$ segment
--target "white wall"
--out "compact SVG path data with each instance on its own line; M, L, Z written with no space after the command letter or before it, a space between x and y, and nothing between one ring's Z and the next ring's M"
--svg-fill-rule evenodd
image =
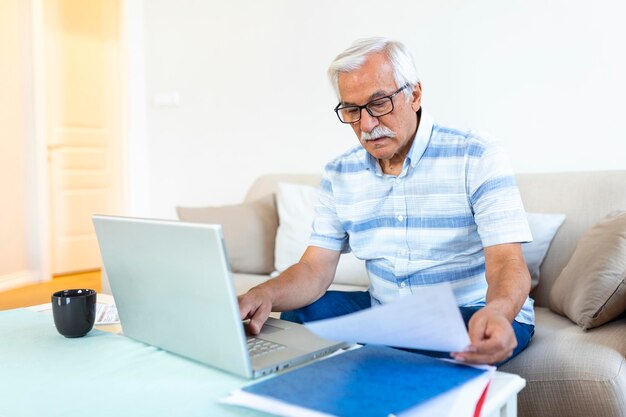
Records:
M624 118L626 90L626 56L623 45L626 29L622 22L626 7L619 1L478 0L398 1L349 0L345 1L237 0L229 1L143 0L144 51L130 49L138 63L145 52L145 149L132 151L130 161L143 158L144 165L134 189L150 201L134 214L174 218L174 205L213 205L239 202L255 176L270 172L319 172L327 161L357 142L350 128L339 123L332 110L337 102L324 74L331 59L358 37L381 35L402 40L413 51L423 84L425 108L438 120L457 126L484 130L502 139L518 172L626 169L626 138L620 121ZM156 94L178 92L181 101L178 107L156 107L153 102Z

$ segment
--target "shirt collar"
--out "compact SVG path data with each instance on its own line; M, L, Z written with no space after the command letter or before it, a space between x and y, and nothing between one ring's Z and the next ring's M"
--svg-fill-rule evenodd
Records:
M412 144L404 164L405 168L408 162L412 168L415 168L425 151L430 140L433 126L433 119L431 115L422 109L419 125ZM365 153L368 167L380 175L384 175L383 174L377 159L362 148Z
M425 151L430 140L433 126L433 119L431 115L422 109L419 125L411 147L407 156L407 158L412 168L415 168Z

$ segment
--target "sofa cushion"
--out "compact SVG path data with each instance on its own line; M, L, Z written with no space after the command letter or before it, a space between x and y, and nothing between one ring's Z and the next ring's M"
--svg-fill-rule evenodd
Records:
M518 174L516 178L525 208L528 212L543 213L564 213L568 218L559 229L541 266L541 277L539 285L533 290L532 295L536 306L550 307L550 291L556 279L567 264L573 253L580 238L586 231L612 211L626 209L626 194L623 189L626 182L626 170L619 171L606 171L535 173Z
M522 244L523 254L527 264L531 277L531 289L533 289L539 284L540 271L540 267L548 251L551 242L566 216L561 214L527 213L527 218L533 239L533 241Z
M278 221L274 199L273 195L268 195L257 200L234 205L215 207L177 207L178 218L184 221L217 224L222 225L225 242L232 270L236 272L259 274L267 274L274 270L274 252L276 232Z
M598 328L586 331L574 325L566 318L553 313L547 308L537 307L535 311L536 319L536 328L534 338L524 352L499 368L500 371L518 374L526 380L526 388L519 393L519 416L548 417L622 416L626 415L626 367L624 363L626 354L626 323L623 318Z
M318 189L307 185L284 183L279 183L276 197L278 210L279 224L276 236L275 257L275 267L277 271L281 272L299 261L307 246L311 232L311 227L315 213L315 206L318 200ZM370 283L364 261L358 259L351 253L341 255L333 283L358 286L366 286Z
M620 212L606 217L584 234L579 241L572 257L557 279L550 293L551 308L557 313L564 314L580 326L587 329L599 326L613 319L623 312L626 308L626 212Z

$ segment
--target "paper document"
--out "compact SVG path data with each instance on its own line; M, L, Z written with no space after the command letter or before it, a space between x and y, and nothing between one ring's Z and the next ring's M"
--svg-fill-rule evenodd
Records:
M419 288L413 295L402 297L391 303L339 317L307 323L306 327L314 333L326 339L340 341L359 343L384 345L407 348L449 352L463 351L471 343L450 285L445 283L437 286Z
M107 304L97 303L96 308L96 324L117 324L120 322L116 306L113 304Z
M480 413L482 407L481 396L486 395L489 384L495 371L495 367L491 367L486 373L458 387L444 393L423 404L408 410L397 417L427 417L438 416L461 417L474 417Z
M95 325L110 324L120 324L119 318L115 304L96 303L95 321ZM48 314L52 314L51 302L42 304L28 307L29 310L37 312L43 312Z

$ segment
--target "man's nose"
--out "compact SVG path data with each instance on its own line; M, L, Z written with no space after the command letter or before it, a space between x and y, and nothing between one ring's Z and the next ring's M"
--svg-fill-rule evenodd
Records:
M362 110L361 108L361 114L360 125L361 131L367 132L371 132L379 123L378 118L370 115L364 107Z

